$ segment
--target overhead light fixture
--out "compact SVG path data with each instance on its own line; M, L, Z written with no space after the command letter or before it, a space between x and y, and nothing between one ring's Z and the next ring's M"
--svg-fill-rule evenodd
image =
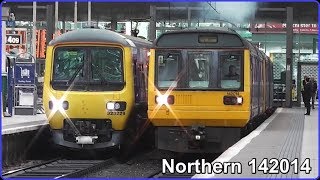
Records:
M26 6L20 5L16 7L19 9L33 9L33 6ZM47 7L45 6L37 6L37 9L47 9Z

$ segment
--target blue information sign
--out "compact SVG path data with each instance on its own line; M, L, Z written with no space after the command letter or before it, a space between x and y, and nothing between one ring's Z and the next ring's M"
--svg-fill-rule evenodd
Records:
M15 21L8 20L7 22L6 20L6 26L9 27L15 27L16 25Z
M15 84L26 85L34 85L35 83L35 64L33 63L16 63L15 65L14 72L15 70L15 75L14 80L15 78Z

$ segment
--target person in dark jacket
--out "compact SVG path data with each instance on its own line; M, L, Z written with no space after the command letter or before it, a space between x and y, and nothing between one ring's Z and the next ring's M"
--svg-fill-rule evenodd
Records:
M307 109L307 113L304 115L310 115L310 107L311 109L310 101L312 93L312 86L310 80L310 78L306 78L304 88L304 102L305 106Z
M317 80L316 82L312 76L311 80L312 90L311 98L312 104L312 108L315 109L314 104L317 92Z
M304 81L303 79L302 84L301 88L302 87L301 89L302 99L304 103L305 101L304 98L305 100L304 94L305 96L304 89L304 88L306 84L306 78L308 78L308 76L304 76Z

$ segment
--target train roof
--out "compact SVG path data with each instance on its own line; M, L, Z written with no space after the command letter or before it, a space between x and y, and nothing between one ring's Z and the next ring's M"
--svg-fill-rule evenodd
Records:
M189 33L195 32L199 33L204 32L219 33L217 32L222 33L236 34L238 33L234 30L230 28L226 27L189 27L191 28L180 29L182 30L171 31L163 33L164 34L181 33L186 33L191 32Z
M218 27L206 28L199 27L195 28L190 28L176 31L172 31L166 32L160 35L154 42L154 47L172 47L191 48L189 47L198 48L202 48L206 47L211 48L224 48L228 47L241 48L248 48L248 42L244 39L234 30L229 28L222 27ZM200 36L204 36L202 41Z
M135 45L138 44L147 46L151 46L153 44L143 39L125 35L123 35L113 31L103 29L89 28L87 29L82 29L70 31L61 35L50 41L49 45L52 46L63 43L74 43L81 42L85 43L88 42L107 43L105 42L119 44L125 46L134 46L127 39L131 40Z
M270 61L269 57L251 42L244 38L239 35L235 30L225 27L214 27L210 28L206 27L198 27L194 28L190 28L181 30L173 31L166 32L160 35L154 42L154 47L172 47L177 46L174 48L202 48L206 47L213 48L246 48L250 49L251 53L255 54L259 56L266 56ZM204 43L203 45L199 42L198 35L202 34L211 34L213 35L218 34L217 39L217 44ZM228 42L219 44L219 34L230 35L230 37L226 38L228 36L220 36L222 40ZM191 34L197 35L195 40L195 36L193 41L189 41L192 39ZM180 36L184 34L186 36ZM162 38L166 36L168 38ZM234 38L229 38L232 36Z

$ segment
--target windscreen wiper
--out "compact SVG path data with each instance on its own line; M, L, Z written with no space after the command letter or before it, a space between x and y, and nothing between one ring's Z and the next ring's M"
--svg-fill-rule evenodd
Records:
M68 85L72 83L81 70L82 69L83 69L85 63L84 62L83 60L82 66L81 64L73 75L69 80L67 84L68 84Z

